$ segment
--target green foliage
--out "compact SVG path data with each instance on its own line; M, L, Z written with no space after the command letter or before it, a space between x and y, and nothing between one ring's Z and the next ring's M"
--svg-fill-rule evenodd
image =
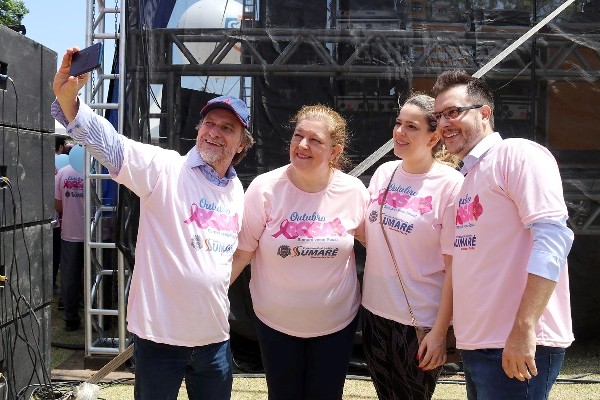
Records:
M10 26L11 25L20 25L20 20L19 16L23 16L30 12L25 6L24 1L20 0L0 0L0 25Z

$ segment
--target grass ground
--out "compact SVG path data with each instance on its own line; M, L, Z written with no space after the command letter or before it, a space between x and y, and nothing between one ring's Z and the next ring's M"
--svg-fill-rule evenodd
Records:
M593 340L585 341L576 341L567 351L566 359L559 378L559 382L555 384L551 393L550 400L600 400L600 337ZM242 376L234 376L232 400L262 400L267 399L267 389L265 379L261 376L252 377ZM65 332L63 328L62 312L57 310L55 302L52 309L52 343L59 343L65 347L71 346L78 347L83 347L83 329L73 332ZM462 377L458 375L442 376L432 399L439 400L455 400L466 399L465 387L461 383ZM344 390L343 400L357 400L378 399L371 381L361 377L347 379ZM99 398L110 400L120 400L133 399L133 386L129 384L122 384L103 387L100 392ZM51 351L52 369L58 367L75 352L71 349L59 348L52 346ZM188 400L184 387L177 399L182 400Z

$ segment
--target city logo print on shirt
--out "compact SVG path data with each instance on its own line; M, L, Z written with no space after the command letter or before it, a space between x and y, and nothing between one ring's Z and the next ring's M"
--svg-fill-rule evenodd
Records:
M226 237L225 241L217 240L214 238L203 237L200 235L194 235L191 240L190 244L193 249L197 251L201 250L226 254L233 254L234 248L234 243L239 230L239 220L237 212L232 215L230 210L218 204L203 198L197 204L193 203L190 207L190 217L184 220L184 224L194 224L202 230L210 230L216 234Z
M396 214L406 215L409 218L414 218L432 211L432 196L419 197L417 192L414 191L410 186L406 187L392 183L389 188L389 191L382 189L377 196L371 198L370 203L376 202L381 206L385 199L384 209L392 211ZM383 225L399 233L406 235L411 234L414 225L398 216L393 217L384 213L382 216ZM368 220L372 223L376 221L376 214L371 213Z
M336 238L344 236L347 230L339 218L335 218L329 221L324 217L315 212L311 214L304 213L292 212L289 217L281 222L279 229L272 237L277 238L281 237L290 240L308 242L312 242L312 246L301 245L297 246L282 245L278 248L277 255L283 258L290 256L294 257L305 256L312 258L335 258L340 248L333 246L322 246L328 242L337 241Z
M456 211L456 225L457 233L460 229L471 228L475 226L475 223L483 213L484 209L483 205L480 202L478 194L473 197L467 194L458 200L458 207ZM463 250L474 250L477 244L477 240L476 235L472 234L458 235L458 233L455 238L454 247Z
M83 179L79 177L68 176L65 180L63 184L63 189L67 189L64 194L65 198L72 197L83 197Z

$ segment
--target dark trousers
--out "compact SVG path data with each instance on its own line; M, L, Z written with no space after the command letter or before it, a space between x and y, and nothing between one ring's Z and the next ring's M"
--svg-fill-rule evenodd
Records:
M267 383L269 400L335 400L342 399L343 389L352 351L354 337L358 319L358 315L348 326L337 332L327 335L310 338L299 338L282 333L269 327L257 319L257 331Z
M61 252L61 231L60 227L56 227L58 228L53 228L53 273L52 277L53 289L56 285L56 282L60 264Z
M363 308L362 312L363 330L363 345L368 366L379 400L426 400L431 399L437 382L441 367L428 371L424 371L418 368L418 362L416 358L419 346L414 326L406 325L378 316Z
M184 377L189 400L230 400L233 378L231 349L229 340L224 342L194 347L176 346L158 343L136 337L134 354L136 367L135 376L135 400L176 400Z
M82 276L84 264L84 246L83 242L72 242L61 240L61 295L64 306L64 321L80 321L80 317L78 313L79 304L82 290Z

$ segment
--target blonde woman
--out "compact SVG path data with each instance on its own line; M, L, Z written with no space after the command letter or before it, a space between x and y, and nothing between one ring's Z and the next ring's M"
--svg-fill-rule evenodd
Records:
M340 168L345 162L343 151L347 136L345 119L325 105L304 106L292 121L295 125L289 149L290 164L256 177L245 193L245 209L238 249L234 256L232 282L246 264L252 259L250 289L257 318L257 332L271 400L326 400L341 399L357 324L360 296L353 248L355 235L362 238L363 220L368 198L367 190L361 181L342 172Z

